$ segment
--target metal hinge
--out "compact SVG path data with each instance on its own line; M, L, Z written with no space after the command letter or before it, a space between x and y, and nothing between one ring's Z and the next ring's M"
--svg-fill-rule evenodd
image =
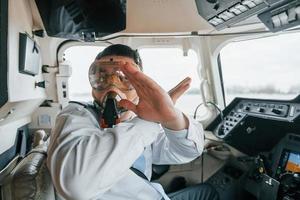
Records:
M86 42L95 42L96 38L96 33L94 32L82 32L81 35L82 35L82 39Z

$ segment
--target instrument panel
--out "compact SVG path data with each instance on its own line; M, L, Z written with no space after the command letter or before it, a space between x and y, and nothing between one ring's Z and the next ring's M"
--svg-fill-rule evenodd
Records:
M300 130L300 95L291 100L276 100L260 99L236 98L218 115L216 119L209 124L206 130L213 132L215 136L222 139L227 143L238 149L240 151L249 155L255 155L261 152L271 150L287 132L295 132Z

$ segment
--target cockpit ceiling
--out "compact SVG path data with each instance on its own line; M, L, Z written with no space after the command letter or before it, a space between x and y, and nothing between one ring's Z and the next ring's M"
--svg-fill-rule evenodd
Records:
M225 26L214 26L211 19L218 18L229 9L225 6L235 6L238 4L244 5L245 2L255 2L260 0L167 0L104 0L100 1L94 0L87 1L79 0L67 0L63 1L55 0L48 0L47 2L40 0L35 0L37 4L47 32L49 36L69 38L82 39L83 32L92 33L92 37L100 38L108 35L129 34L176 34L196 32L199 34L211 34L237 32L250 32L260 30L266 30L266 27L257 16L259 13L256 8L255 12L246 11L250 14L244 14L240 20L238 15L233 19L226 21ZM109 11L103 12L93 8L94 15L91 15L88 9L92 8L92 4L97 5L113 2L115 5L119 6L116 10L120 12L118 16L106 15ZM62 13L69 15L69 20L64 17L63 22L55 23L49 14L53 11L53 5L58 6L62 6ZM262 2L272 2L272 5L280 5L292 2L287 0L270 0ZM88 5L84 10L80 10L83 4ZM50 6L52 10L44 11L40 8L46 9ZM215 10L208 14L207 10L212 9ZM219 8L215 9L215 4L219 4ZM300 0L294 0L297 4ZM74 21L70 23L72 16ZM84 22L79 20L86 20Z

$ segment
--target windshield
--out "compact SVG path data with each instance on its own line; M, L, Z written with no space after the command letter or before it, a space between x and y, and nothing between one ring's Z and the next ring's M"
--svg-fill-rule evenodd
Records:
M230 43L223 48L220 53L220 57L226 104L230 103L235 97L263 98L272 99L290 99L295 97L300 92L300 80L299 76L300 72L300 58L299 54L300 50L300 33L291 33L287 34L277 35L274 36Z
M198 59L196 52L191 50L189 51L187 56L184 56L182 49L173 47L175 48L145 48L139 49L139 51L143 64L144 73L151 77L154 80L166 91L168 91L186 77L188 76L192 78L191 88L177 101L176 106L186 114L193 115L195 109L200 102L201 104L201 97L199 89L200 81L197 71ZM91 88L88 78L88 69L98 53L104 49L104 47L86 46L74 46L66 49L64 58L70 62L72 67L72 75L69 80L69 90L70 100L77 101L92 101Z

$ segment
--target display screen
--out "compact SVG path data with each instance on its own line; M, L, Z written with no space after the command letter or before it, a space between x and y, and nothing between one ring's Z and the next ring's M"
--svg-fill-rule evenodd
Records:
M290 152L289 155L285 168L286 171L295 172L300 172L300 154L298 153Z
M281 177L279 176L287 172L298 173L300 173L300 152L293 151L285 149L284 149L281 155L281 156L278 167L275 174L276 178Z

